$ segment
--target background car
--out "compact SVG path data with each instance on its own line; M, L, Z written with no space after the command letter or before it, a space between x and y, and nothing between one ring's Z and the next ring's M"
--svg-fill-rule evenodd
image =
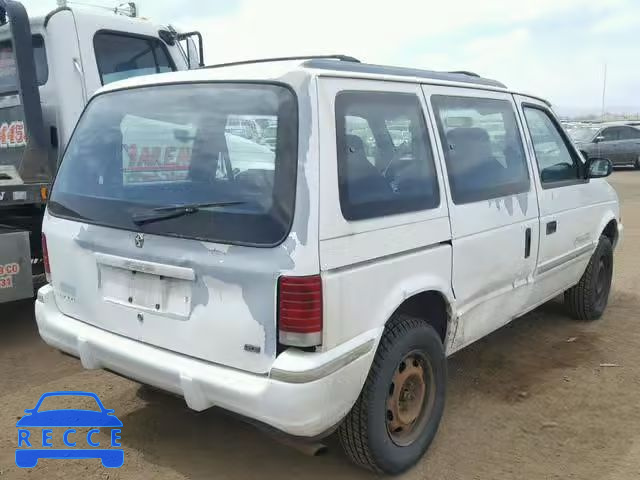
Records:
M640 169L640 129L626 125L617 125L601 126L585 126L569 130L570 135L576 144L580 151L588 157L604 157L609 159L615 166L624 165L633 165L636 169Z
M270 150L274 151L276 146L277 125L272 125L264 129L261 140L260 140L263 145L267 146Z

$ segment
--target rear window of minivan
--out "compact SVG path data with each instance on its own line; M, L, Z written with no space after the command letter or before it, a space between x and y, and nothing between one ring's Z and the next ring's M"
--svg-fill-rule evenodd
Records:
M268 84L209 83L156 86L117 91L97 96L89 105L82 117L67 149L53 188L49 209L53 215L121 229L232 244L271 246L280 243L288 234L293 217L297 158L297 106L293 93L285 87ZM232 127L239 121L257 118L269 118L276 130L275 147L267 146L261 137L242 138ZM162 217L167 209L194 206L200 206L171 218L158 218L140 225L136 220L142 217Z

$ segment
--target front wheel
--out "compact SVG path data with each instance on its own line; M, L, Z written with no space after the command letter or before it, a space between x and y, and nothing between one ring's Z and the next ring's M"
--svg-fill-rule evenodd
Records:
M590 260L586 270L577 285L565 292L564 301L573 317L579 320L588 321L599 319L602 315L607 305L612 282L613 268L613 248L609 237L602 236L596 249Z
M398 474L413 466L425 452L435 436L444 410L446 383L446 359L441 338L432 327L419 319L406 315L395 315L390 321L383 335L367 379L359 398L339 428L340 441L346 453L354 463L379 473Z

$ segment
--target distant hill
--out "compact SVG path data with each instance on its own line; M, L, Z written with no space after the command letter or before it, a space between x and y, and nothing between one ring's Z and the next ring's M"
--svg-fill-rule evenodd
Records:
M572 106L554 105L554 109L557 114L564 118L580 120L589 120L600 119L602 115L600 107L578 107ZM630 120L640 120L640 105L632 106L633 105L622 106L606 105L605 120L629 119Z

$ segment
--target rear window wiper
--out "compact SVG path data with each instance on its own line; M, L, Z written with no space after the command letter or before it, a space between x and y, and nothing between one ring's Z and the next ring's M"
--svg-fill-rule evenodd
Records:
M134 214L132 217L132 221L139 226L164 220L176 218L192 214L197 212L204 208L221 207L231 206L244 204L247 202L241 201L229 201L225 202L199 203L181 205L177 205L155 208L147 212Z

